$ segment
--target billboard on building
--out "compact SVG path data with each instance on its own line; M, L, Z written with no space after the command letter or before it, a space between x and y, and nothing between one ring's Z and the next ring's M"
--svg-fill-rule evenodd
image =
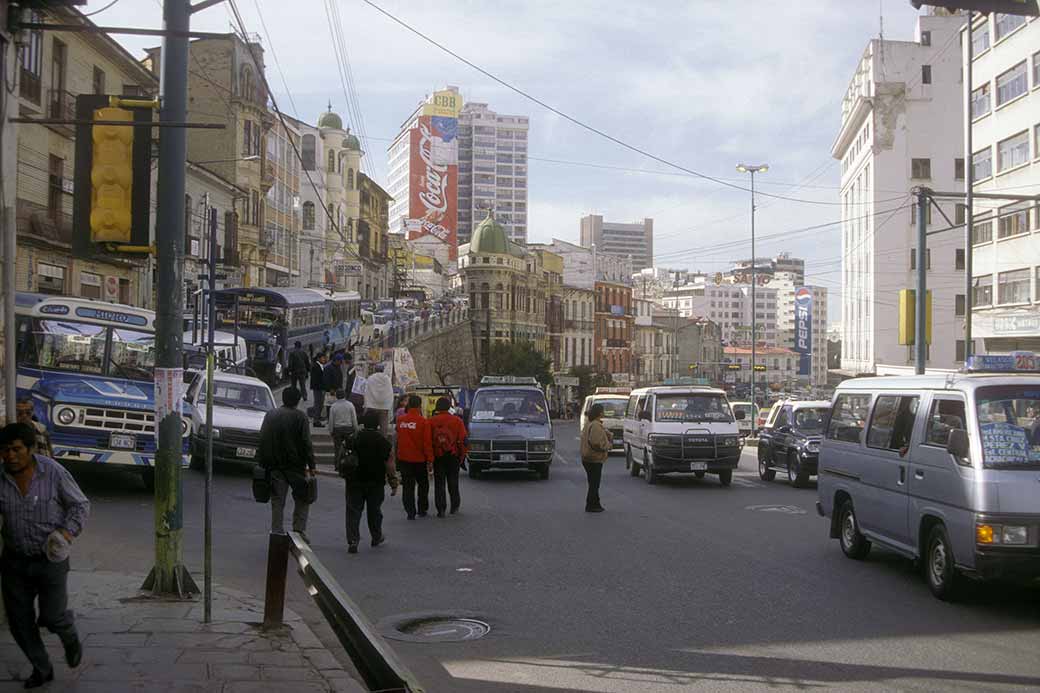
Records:
M804 286L796 288L794 296L795 340L795 352L799 354L798 376L811 376L812 344L812 311L813 295L810 289Z
M405 222L407 237L410 241L430 234L444 242L448 249L448 256L451 261L457 260L458 130L458 121L456 117L421 115L410 133L410 194L408 216Z
M429 116L436 116L452 118L457 118L462 108L462 97L457 91L447 90L435 91L430 98L428 103L423 106L422 111L422 115Z

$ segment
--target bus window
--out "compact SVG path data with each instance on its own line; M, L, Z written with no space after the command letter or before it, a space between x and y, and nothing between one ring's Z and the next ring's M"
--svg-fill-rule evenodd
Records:
M37 363L40 367L96 374L102 373L106 336L106 327L98 325L50 320L40 320L32 338L38 358Z
M152 380L153 372L155 357L155 342L154 335L125 329L115 328L112 333L111 370L113 375L142 380Z

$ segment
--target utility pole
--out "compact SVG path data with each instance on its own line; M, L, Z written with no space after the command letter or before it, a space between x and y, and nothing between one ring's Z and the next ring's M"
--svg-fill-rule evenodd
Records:
M974 49L973 40L973 24L976 12L968 10L965 53L966 57L964 87L965 149L964 153L965 205L964 249L965 295L964 361L966 365L972 355L973 257L974 195L973 187L974 181L972 109L972 92Z
M207 351L206 438L204 520L204 623L210 623L212 616L212 484L213 458L213 404L215 357L215 291L217 256L217 210L208 206L208 193L206 193L206 204L209 227L209 241L207 266L209 291L207 305Z
M142 588L157 596L183 597L199 591L182 562L183 511L181 470L182 448L181 392L183 384L182 343L184 214L180 212L185 196L186 128L160 127L158 174L158 209L156 234L158 281L156 320L155 419L158 436L154 473L155 483L154 521L155 525L155 563ZM160 124L186 121L188 44L190 0L164 0L163 15L166 34L163 41L162 59Z
M926 342L927 308L926 292L927 288L926 276L927 214L929 207L929 197L930 189L918 187L915 192L916 197L917 227L916 270L917 276L915 302L915 373L921 375L925 373L927 346Z

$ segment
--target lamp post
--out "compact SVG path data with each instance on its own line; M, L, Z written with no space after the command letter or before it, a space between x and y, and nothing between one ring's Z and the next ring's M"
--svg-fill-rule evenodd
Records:
M755 174L768 172L768 165L764 164L755 165L737 164L737 171L750 174L751 210L751 305L752 343L750 379L750 390L752 404L757 404L755 397L755 370L757 351L757 341L756 286L757 281L756 270L755 243L755 205L754 186Z

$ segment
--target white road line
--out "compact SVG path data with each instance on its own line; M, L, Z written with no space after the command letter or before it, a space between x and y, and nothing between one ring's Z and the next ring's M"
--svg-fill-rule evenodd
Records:
M566 465L570 463L566 459L557 452L554 451L554 460L560 464Z

